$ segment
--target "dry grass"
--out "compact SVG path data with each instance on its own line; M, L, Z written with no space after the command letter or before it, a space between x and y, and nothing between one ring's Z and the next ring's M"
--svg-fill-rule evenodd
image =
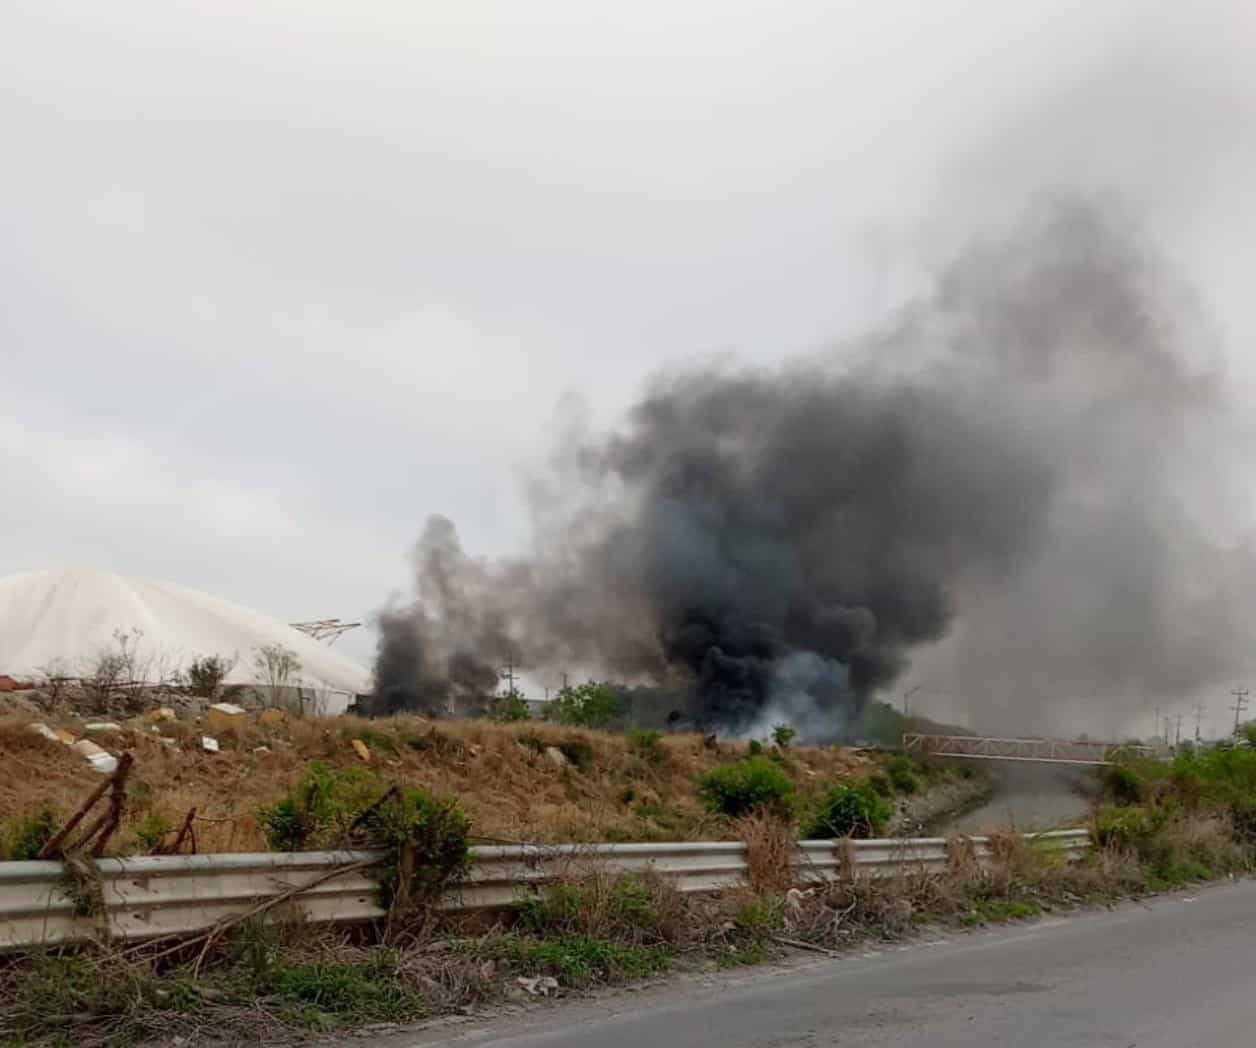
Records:
M714 752L696 735L664 737L661 760L646 760L617 735L532 722L504 725L483 721L428 721L414 716L372 721L353 717L297 720L270 728L254 724L219 737L220 753L205 753L200 746L201 726L183 721L162 724L158 733L145 724L91 738L113 752L132 751L135 758L124 830L117 840L119 850L138 850L135 831L143 822L177 827L190 807L198 807L197 835L200 851L263 850L266 841L254 815L259 804L270 803L289 791L312 759L341 767L362 765L350 742L362 738L372 751L371 769L386 783L417 785L458 797L480 838L505 841L683 840L721 838L731 834L727 824L706 814L694 790L694 777L722 762L746 755L744 744L722 743ZM15 816L49 804L65 815L100 781L80 755L28 732L29 717L0 719L0 811ZM805 798L863 765L858 755L830 748L792 747L800 792ZM582 759L583 767L557 765L544 751L550 746L566 748ZM72 727L78 735L82 726L58 722L52 727Z
M747 880L752 891L759 894L785 891L794 885L797 880L794 858L797 848L795 827L766 811L760 810L736 820L734 825L738 837L747 845Z

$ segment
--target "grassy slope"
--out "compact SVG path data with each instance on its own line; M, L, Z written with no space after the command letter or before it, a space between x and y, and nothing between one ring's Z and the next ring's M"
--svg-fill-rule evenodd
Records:
M511 841L672 840L721 838L729 827L705 813L693 785L697 774L746 754L745 744L724 742L709 750L698 735L664 737L660 760L636 751L623 736L530 722L507 726L484 721L427 721L412 717L373 721L343 717L299 721L273 728L251 725L238 733L220 735L221 753L203 752L198 727L181 721L160 726L173 745L145 726L92 737L114 753L128 749L136 755L124 832L117 841L118 851L137 850L136 828L164 823L176 827L193 804L202 818L197 831L201 851L262 850L266 846L254 815L259 804L272 802L293 787L307 763L316 759L339 767L362 766L350 742L362 738L372 751L370 767L382 783L418 784L460 799L477 836ZM0 721L0 811L11 818L50 803L61 817L70 813L100 780L80 755L28 732L28 717ZM868 770L873 759L836 748L791 747L787 762L804 805L840 778ZM562 747L584 764L559 766L544 752L547 746Z

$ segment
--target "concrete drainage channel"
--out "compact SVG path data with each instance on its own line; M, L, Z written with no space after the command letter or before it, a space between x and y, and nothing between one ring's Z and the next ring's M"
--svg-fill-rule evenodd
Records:
M384 917L370 866L374 852L332 852L232 854L96 859L104 912L88 917L77 912L66 867L58 861L0 862L0 950L106 937L123 941L199 931L285 895L289 914L314 923L362 922ZM558 878L594 868L617 873L650 872L671 880L682 893L714 891L746 883L746 846L736 842L687 842L683 843L476 847L468 879L442 901L442 909L452 912L500 908ZM942 871L948 862L946 838L799 842L797 860L804 879L833 880L850 861L864 877L913 870ZM1076 859L1092 846L1086 829L1026 835ZM973 837L975 858L990 859L989 838Z

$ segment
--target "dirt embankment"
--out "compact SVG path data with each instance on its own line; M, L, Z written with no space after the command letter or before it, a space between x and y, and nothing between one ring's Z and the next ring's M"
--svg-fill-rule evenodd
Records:
M989 801L994 791L994 781L986 769L958 768L951 767L935 771L928 779L926 787L915 794L898 800L889 831L892 836L920 836L945 833L943 828L952 819L980 807Z
M137 834L180 824L191 806L198 810L197 834L200 851L265 850L255 811L291 790L308 764L315 759L336 767L361 767L382 784L418 785L460 799L478 838L505 841L593 841L710 839L728 835L727 824L703 810L694 782L703 771L746 755L746 744L721 741L711 747L696 735L666 736L647 751L624 736L533 722L505 725L484 721L432 721L407 717L376 721L337 716L262 725L253 720L237 729L216 734L219 752L206 752L202 744L203 724L182 720L152 724L137 719L114 730L86 732L83 722L48 719L48 726L90 739L112 753L134 753L124 831L115 843L118 850L142 850ZM10 817L34 812L46 805L66 816L101 780L80 753L30 732L30 716L16 716L0 721L0 812ZM796 746L789 749L788 764L804 805L842 779L868 770L871 758L837 748ZM369 759L364 760L353 741L362 742Z

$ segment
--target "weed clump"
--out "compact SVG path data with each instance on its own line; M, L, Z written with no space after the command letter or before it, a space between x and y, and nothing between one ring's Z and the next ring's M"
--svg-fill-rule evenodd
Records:
M734 818L746 815L760 807L766 808L784 817L788 817L792 811L796 785L781 766L766 756L756 755L708 771L698 779L698 791L709 811Z
M763 894L751 896L737 905L733 915L733 923L737 931L754 939L770 938L783 932L786 927L786 908L782 897L778 895Z
M33 860L37 858L44 845L51 839L58 829L59 817L52 808L45 806L28 815L16 817L0 824L0 860L11 861Z
M613 876L598 872L573 880L561 881L548 887L538 895L521 899L518 908L518 924L522 929L537 935L579 935L637 944L673 942L682 934L684 899L674 887L658 877L633 875Z
M361 958L335 959L327 956L314 959L288 959L279 948L270 929L253 924L244 928L223 982L233 994L243 999L267 998L281 1005L289 1021L298 1026L326 1029L349 1023L402 1022L421 1018L430 1012L424 995L408 981L402 970L398 951L382 946L369 948Z
M578 934L547 938L506 935L481 943L476 950L478 956L505 961L515 971L523 975L547 975L556 979L561 986L576 989L585 989L598 984L618 983L665 973L670 968L672 953L667 947L634 945Z
M662 733L657 730L646 730L630 727L626 733L626 743L629 750L648 764L657 765L664 763L666 756L666 752L662 745Z
M920 788L920 782L910 757L899 754L890 758L886 765L885 773L894 789L898 793L908 795L915 794Z

